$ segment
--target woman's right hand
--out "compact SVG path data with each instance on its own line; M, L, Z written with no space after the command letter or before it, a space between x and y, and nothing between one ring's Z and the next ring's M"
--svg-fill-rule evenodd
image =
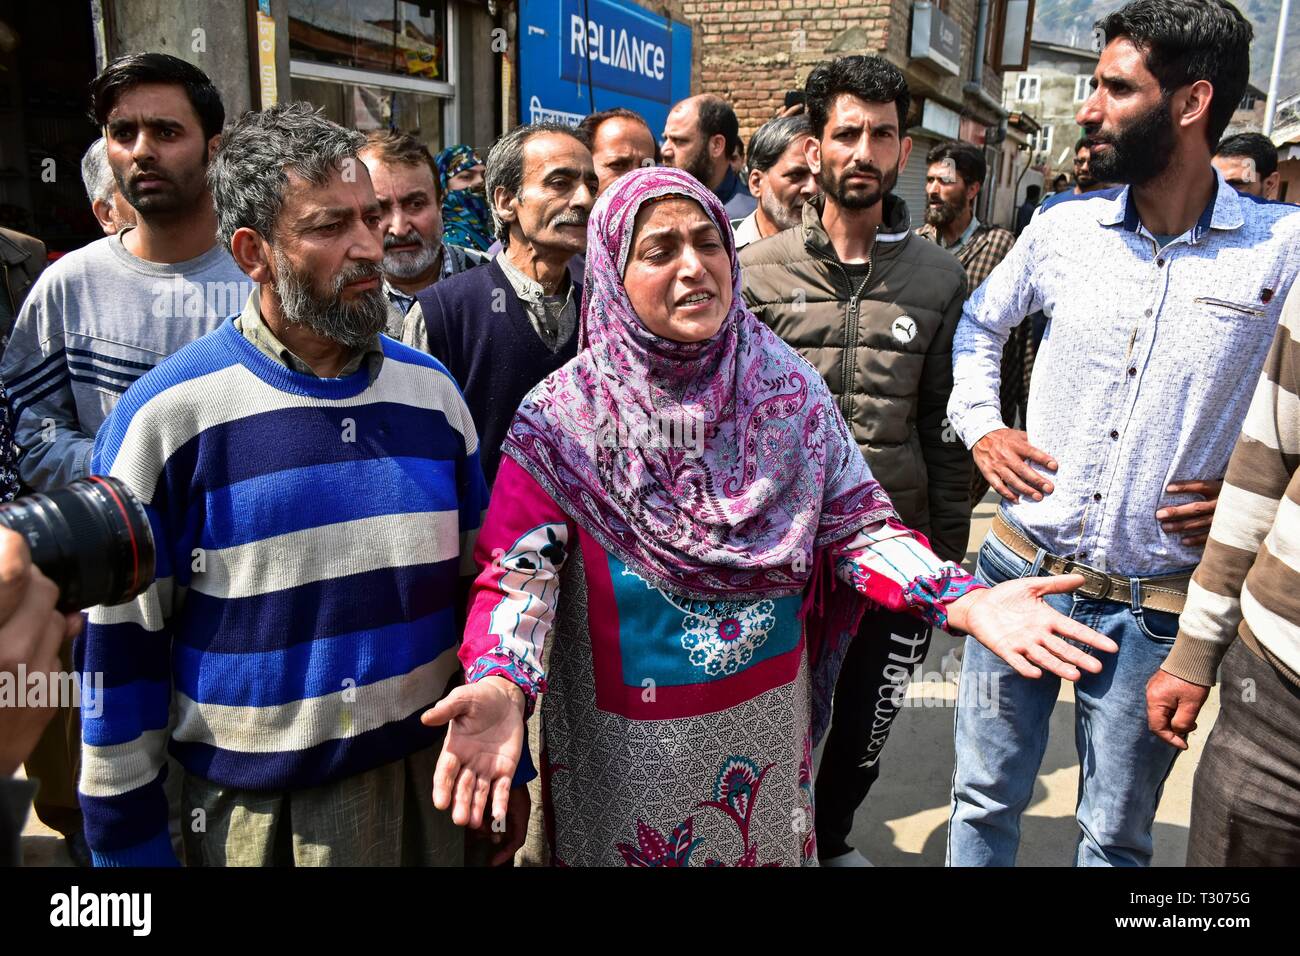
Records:
M1079 681L1083 672L1100 673L1103 665L1098 659L1066 641L1071 640L1105 653L1116 653L1119 648L1113 640L1057 611L1043 599L1046 595L1070 593L1087 582L1081 574L1012 579L989 589L973 590L947 606L950 625L968 633L1007 663L1023 678L1037 679L1046 671L1069 681Z
M512 780L523 746L525 701L523 693L515 684L503 678L490 676L456 689L420 717L425 726L449 725L436 768L433 781L433 803L439 811L451 808L452 822L461 826L480 827L491 795L491 818L505 820Z

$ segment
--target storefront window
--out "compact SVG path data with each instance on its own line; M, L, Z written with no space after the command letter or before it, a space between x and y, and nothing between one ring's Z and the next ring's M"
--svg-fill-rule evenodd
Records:
M291 0L289 7L290 58L339 66L447 82L446 53L446 0L430 3L387 0Z
M456 36L449 22L446 0L428 3L381 0L290 0L291 96L317 104L333 122L363 131L390 127L413 133L434 150L441 148L447 131L455 128L455 86L450 74L455 64L447 49Z
M305 100L321 108L329 119L346 127L364 131L389 128L411 132L437 152L442 143L442 109L446 100L442 97L412 92L394 90L362 84L293 76L291 80L292 98L298 100Z

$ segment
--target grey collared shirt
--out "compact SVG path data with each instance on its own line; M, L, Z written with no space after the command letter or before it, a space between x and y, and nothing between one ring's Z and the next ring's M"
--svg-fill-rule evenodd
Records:
M297 373L319 378L312 368L283 344L271 331L260 314L260 286L254 288L242 312L235 320L235 326L247 340L253 344L266 356ZM357 350L335 377L341 378L356 373L364 360L368 362L369 381L373 383L382 365L383 353L379 335L375 334L365 348Z
M548 349L553 352L569 340L577 324L577 311L574 299L574 283L568 278L565 294L558 296L546 296L540 283L525 274L510 262L506 252L502 251L495 258L523 304L533 327Z
M390 315L405 316L415 304L417 299L416 295L403 292L390 284L386 277L383 283L383 290L391 306ZM389 323L389 334L391 335L392 323Z

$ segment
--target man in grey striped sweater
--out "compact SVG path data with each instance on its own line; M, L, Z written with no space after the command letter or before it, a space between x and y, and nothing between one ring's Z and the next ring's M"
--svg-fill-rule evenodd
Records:
M218 143L225 112L218 92L202 70L167 54L147 53L123 57L108 66L91 84L92 110L105 134L107 159L122 194L136 213L138 223L64 256L41 275L19 313L0 371L10 396L21 479L36 491L50 491L88 474L92 446L97 430L129 385L163 359L239 311L253 286L216 239L216 218L206 179L209 158Z
M1192 579L1174 648L1147 686L1148 723L1152 732L1177 748L1187 749L1187 738L1217 676L1221 683L1221 709L1195 775L1187 866L1300 865L1300 613L1300 290L1289 295L1242 431L1231 458L1203 558Z

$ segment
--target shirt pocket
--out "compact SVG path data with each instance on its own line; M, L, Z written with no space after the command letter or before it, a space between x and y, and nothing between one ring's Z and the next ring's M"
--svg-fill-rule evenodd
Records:
M1256 359L1261 360L1272 338L1272 330L1277 320L1275 308L1234 291L1225 296L1202 295L1194 298L1189 313L1182 316L1177 330L1178 352L1193 365L1204 363L1223 372L1233 367L1252 378L1258 374Z
M1235 316L1266 318L1269 314L1267 309L1256 304L1249 304L1211 296L1201 296L1194 299L1195 303L1206 308L1212 313L1223 313L1223 318L1231 318Z

